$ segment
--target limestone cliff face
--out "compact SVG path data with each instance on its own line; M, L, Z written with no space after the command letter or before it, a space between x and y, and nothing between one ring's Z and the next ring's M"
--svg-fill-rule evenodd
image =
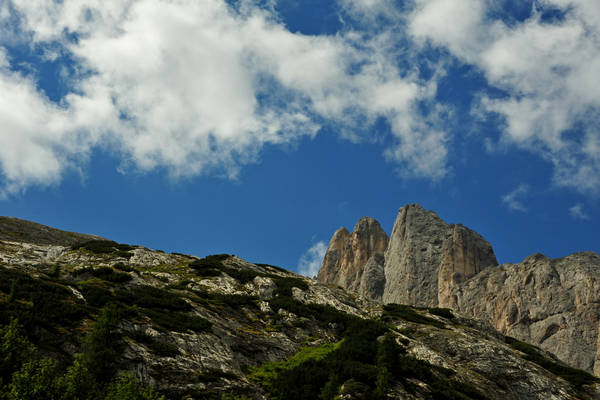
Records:
M557 259L551 259L539 254L534 255L517 264L504 264L497 268L486 269L460 285L456 286L448 293L454 300L451 308L491 322L494 327L503 333L539 346L553 353L559 358L573 366L600 374L600 356L598 342L600 338L598 332L600 317L600 255L592 252L584 252Z
M442 251L442 255L440 267L438 273L438 305L441 307L452 308L456 308L456 299L452 292L453 289L469 278L478 273L488 266L494 266L498 264L495 255L491 246L486 240L477 233L459 224L452 227L452 233L444 243Z
M419 306L438 306L440 295L444 303L448 295L449 287L453 287L454 282L460 282L485 268L498 264L491 245L477 233L461 225L449 225L432 211L427 211L417 203L401 207L395 223L388 248L385 254L385 272L386 280L383 298L384 303L401 303Z
M405 205L400 209L391 234L390 243L385 254L385 271L386 281L383 298L384 303L398 303L422 306L433 306L437 304L437 288L438 270L440 265L443 245L450 235L450 231L448 225L432 211L427 211L417 204Z
M332 237L318 277L319 281L333 283L356 292L368 298L388 303L398 303L422 306L436 306L440 295L444 304L451 302L449 291L458 283L489 266L498 265L491 245L477 233L461 225L449 225L432 211L427 211L417 203L401 207L395 223L389 243L385 233L374 219L365 217L358 222L351 235L345 228L339 228Z
M489 322L502 333L541 347L571 365L600 375L600 255L591 252L574 254L560 259L550 259L540 254L530 256L521 263L498 265L491 245L477 233L459 224L450 226L433 212L413 203L400 209L384 256L355 262L350 248L361 247L346 230L345 241L340 241L344 232L337 231L319 276L322 281L335 283L369 298L386 303L396 303L427 307L446 307ZM335 264L337 254L342 254L343 262Z
M388 244L388 236L375 219L364 217L359 220L351 234L343 227L337 230L331 240L321 268L316 279L322 282L332 283L360 293L369 298L380 300L383 292L383 254Z

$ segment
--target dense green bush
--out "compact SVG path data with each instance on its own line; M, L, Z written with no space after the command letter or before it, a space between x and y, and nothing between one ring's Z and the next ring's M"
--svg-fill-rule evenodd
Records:
M146 285L139 285L130 288L117 291L116 296L118 300L128 305L135 305L146 308L153 309L160 309L176 311L189 311L193 307L175 293L162 289Z
M100 308L110 303L115 301L115 298L111 291L101 287L95 285L89 284L81 284L77 287L84 297L89 306Z
M39 358L36 349L23 334L23 329L15 318L8 325L0 326L0 398L10 400L139 400L159 400L158 395L150 389L142 387L131 373L114 377L118 366L118 356L122 342L116 328L119 317L116 308L112 306L102 309L96 321L83 340L83 353L78 355L65 372L56 361L46 358Z
M122 262L118 262L114 264L113 267L114 268L121 271L127 272L131 272L135 271L134 268Z
M98 267L100 268L95 268L90 271L92 275L98 278L108 281L118 283L123 283L132 280L132 278L129 274L115 271L115 270L109 267Z
M211 368L207 370L200 373L196 375L195 381L205 383L216 382L223 378L228 379L235 379L236 377L234 374L227 372L215 368Z
M212 324L207 320L201 317L171 311L165 312L156 310L146 309L141 311L150 318L157 329L162 330L167 330L181 332L187 332L188 330L198 332L203 332L210 331Z
M435 315L451 320L455 318L455 317L451 310L447 308L429 308L428 310L431 314Z
M153 389L142 386L137 380L133 372L126 372L119 374L107 389L107 393L104 400L165 400L165 396L160 396Z
M57 325L70 326L89 314L89 308L83 304L78 303L68 288L58 283L32 278L26 274L0 267L0 291L8 294L6 302L0 302L0 324L8 324L12 318L17 317L25 327L25 331L31 334L41 325L49 330L54 330Z
M304 290L308 290L308 285L304 279L292 277L287 277L271 276L275 283L277 288L274 294L276 296L292 296L292 288L295 287Z
M382 319L385 321L389 321L398 318L411 322L417 323L419 324L430 325L441 329L445 329L445 325L441 322L432 318L424 316L416 312L414 308L410 306L398 304L387 304L383 306L383 312Z
M116 255L121 257L130 258L134 254L129 252L135 249L135 247L125 244L120 244L116 242L107 240L93 240L82 243L77 244L72 246L72 250L83 249L90 252L96 254L111 254Z

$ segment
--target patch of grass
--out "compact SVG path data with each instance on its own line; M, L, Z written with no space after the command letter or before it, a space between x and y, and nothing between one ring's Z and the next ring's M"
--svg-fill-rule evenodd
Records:
M262 365L251 370L249 375L250 379L268 387L271 382L275 380L280 372L298 367L303 363L311 360L318 361L322 360L330 353L340 347L341 342L333 344L327 344L316 347L304 347L296 354L285 361L277 362L271 362L263 364Z
M382 319L385 321L389 321L398 318L407 321L425 325L430 325L436 327L440 329L446 329L445 325L441 322L432 318L427 317L420 314L416 312L414 308L406 305L394 304L387 304L383 306L383 312Z
M577 369L564 365L558 363L549 359L543 355L537 347L531 345L508 336L506 336L505 341L513 348L525 354L525 359L534 363L554 374L561 377L573 385L574 387L579 388L583 385L600 382L600 379L582 370Z

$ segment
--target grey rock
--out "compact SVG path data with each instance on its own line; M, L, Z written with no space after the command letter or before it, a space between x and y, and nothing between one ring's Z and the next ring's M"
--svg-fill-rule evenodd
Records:
M536 345L553 353L560 359L575 367L600 374L600 360L598 344L598 328L600 320L600 255L592 252L582 252L558 259L551 259L540 254L530 256L520 263L503 265L485 270L464 282L453 287L450 293L455 302L452 308L478 318L489 320L495 328L505 334Z

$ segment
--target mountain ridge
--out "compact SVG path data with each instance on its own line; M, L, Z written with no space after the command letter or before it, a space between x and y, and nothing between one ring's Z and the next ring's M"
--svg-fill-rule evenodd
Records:
M442 308L417 308L396 304L383 305L331 284L324 284L268 264L256 264L226 253L203 257L159 251L102 239L66 245L0 240L0 352L1 394L10 399L34 399L35 383L44 382L44 397L63 400L86 399L120 400L165 399L265 400L270 399L300 400L401 399L600 399L600 380L584 372L570 368L548 353L494 330L491 324ZM35 352L8 366L3 364L7 332L35 346Z
M366 292L366 297L385 303L400 303L418 306L436 306L448 308L490 322L498 330L550 351L569 364L595 373L600 374L600 354L598 329L599 301L596 288L600 287L600 256L592 252L582 252L553 260L540 254L530 256L520 263L498 264L491 245L479 234L460 224L447 224L435 212L426 210L418 204L409 204L400 209L384 257L385 290L382 298ZM598 268L579 267L569 261L584 257L588 264ZM355 270L368 270L366 264L351 266ZM321 269L332 269L325 259ZM576 276L569 272L571 263L577 272ZM531 288L538 281L545 282ZM554 266L559 265L559 273ZM537 273L537 281L532 278Z

